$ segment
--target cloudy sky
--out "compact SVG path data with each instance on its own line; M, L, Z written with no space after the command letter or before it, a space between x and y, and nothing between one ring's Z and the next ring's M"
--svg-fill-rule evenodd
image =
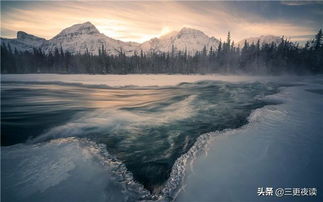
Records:
M230 31L233 39L237 41L243 38L269 34L274 35L291 37L291 39L300 41L310 39L323 25L323 2L278 1L272 2L245 2L241 1L217 2L208 1L206 2L189 1L191 2L179 1L162 1L154 2L150 1L132 2L115 2L111 1L105 2L64 2L60 1L52 2L32 2L28 1L22 2L10 1L12 2L1 2L1 37L11 38L15 38L16 32L21 30L31 34L49 39L53 37L63 29L72 25L89 21L97 27L99 31L111 37L125 41L131 41L142 42L151 38L160 36L174 30L178 30L184 27L190 27L198 29L204 32L208 35L223 39L225 38L228 31Z

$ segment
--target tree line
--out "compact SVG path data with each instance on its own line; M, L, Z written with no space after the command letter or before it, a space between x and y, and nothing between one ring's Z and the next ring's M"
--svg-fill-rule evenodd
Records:
M171 51L166 53L159 53L155 52L145 53L141 51L129 57L121 50L118 55L108 55L104 46L100 48L97 55L91 54L87 51L83 54L79 54L73 55L61 48L47 54L40 49L34 48L32 52L13 50L9 45L1 44L1 73L73 73L96 74L122 74L163 73L174 74L178 73L183 74L206 73L236 73L259 74L270 74L293 73L299 74L312 73L323 73L323 53L322 30L319 30L314 39L301 46L282 37L280 43L270 43L260 44L260 41L249 44L246 40L242 48L236 47L231 39L229 31L226 41L220 41L218 47L211 47L208 51L205 46L202 51L198 51L193 55L188 54L187 51L179 51L173 46Z

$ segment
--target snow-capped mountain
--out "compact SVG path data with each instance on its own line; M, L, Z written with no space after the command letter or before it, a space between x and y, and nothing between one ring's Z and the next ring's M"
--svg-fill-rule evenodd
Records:
M146 52L171 52L173 48L177 51L187 51L188 54L193 54L197 51L201 51L205 45L208 51L212 46L215 50L219 44L219 40L213 37L208 36L201 31L195 29L183 27L180 31L176 32L172 32L163 36L159 38L154 38L140 45L140 49Z
M158 38L154 38L141 44L133 42L125 42L111 38L99 32L95 26L89 22L84 22L86 23L74 25L63 30L57 35L51 39L47 40L19 31L17 35L17 39L1 39L2 43L10 44L11 48L21 51L31 51L35 48L41 48L46 53L54 52L57 49L62 49L71 53L72 54L82 53L88 52L92 54L97 55L102 47L103 46L108 54L116 55L121 51L128 55L133 55L136 51L138 54L141 50L145 52L170 52L174 46L174 51L187 51L188 54L193 54L197 51L201 51L205 45L208 51L211 47L216 48L220 41L213 37L210 37L198 30L190 28L184 28L179 31L175 31Z
M92 54L97 55L102 47L103 46L108 54L112 54L113 55L117 54L121 51L125 52L126 55L133 55L139 44L131 42L124 42L110 38L99 32L95 26L89 22L74 25L63 30L57 35L45 43L42 48L46 53L53 52L56 48L60 49L60 48L73 54L81 53L82 54L88 51L88 52Z
M274 42L275 44L279 44L281 41L282 37L271 35L262 35L258 37L253 37L247 38L242 40L237 43L237 46L242 47L244 46L245 41L246 41L250 44L256 44L258 41L259 39L260 45L261 45L265 43L270 43Z
M22 31L18 31L17 34L17 38L15 39L9 39L1 38L1 43L3 43L7 45L10 44L10 47L13 52L15 50L20 51L29 51L29 52L33 51L33 48L40 48L46 41L45 39L34 36L35 35L28 34Z
M155 52L159 53L163 52L180 51L185 51L190 55L195 54L196 51L202 51L205 46L208 51L211 47L215 50L219 44L219 40L213 37L208 36L200 30L185 27L180 30L169 33L158 38L154 38L141 44L133 42L125 42L111 38L99 32L93 24L89 22L74 25L63 30L52 39L48 40L31 35L21 31L17 32L17 39L9 39L1 38L1 43L10 44L11 50L26 51L33 51L33 48L40 48L46 53L53 53L57 49L62 49L71 53L72 54L84 53L88 52L92 54L97 55L102 47L106 50L107 54L116 55L122 51L127 55L133 55L135 52L140 53L141 50L146 53ZM281 41L281 37L270 35L255 37L244 39L236 44L241 47L242 47L246 39L249 43L256 43L259 39L261 44L263 43L278 43Z

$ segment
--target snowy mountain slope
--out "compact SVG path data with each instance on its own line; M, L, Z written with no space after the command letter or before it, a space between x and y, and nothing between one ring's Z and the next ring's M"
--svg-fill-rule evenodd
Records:
M88 52L92 54L97 55L102 47L103 46L108 54L117 55L121 50L127 55L133 55L138 46L138 44L131 42L124 42L110 38L99 32L94 25L87 21L86 23L74 25L63 30L57 35L41 47L47 53L55 51L56 48L60 49L62 47L63 51L68 51L73 54L81 53L82 54L88 51Z
M260 45L266 43L270 43L274 42L275 44L279 44L281 41L281 37L272 35L262 35L258 37L254 37L246 38L242 40L237 43L237 46L242 47L244 46L245 41L246 41L250 44L256 44L258 41L259 39Z
M18 31L17 34L17 38L15 39L11 39L1 38L1 43L3 43L7 45L7 47L9 43L12 51L16 50L19 51L29 51L29 52L33 51L33 48L40 48L46 41L45 39L34 36L35 35L28 34L22 31Z
M209 37L201 31L195 29L183 27L180 31L176 32L172 32L159 38L154 38L140 45L140 49L146 52L171 52L174 46L175 51L184 51L186 50L188 54L193 54L197 51L201 51L205 45L208 51L212 47L216 49L220 41L213 37Z
M179 31L175 31L157 38L154 38L141 44L133 42L125 42L111 38L99 32L95 26L89 22L84 23L74 25L63 30L57 35L51 39L47 40L30 35L23 32L18 32L17 39L2 39L2 42L6 44L10 44L13 49L15 48L21 51L32 51L34 47L42 49L45 53L53 53L56 49L60 50L61 48L65 51L75 54L88 52L92 54L97 55L102 47L103 46L108 54L117 55L121 51L128 55L133 55L135 52L140 53L141 50L145 52L171 52L173 46L175 51L187 51L188 54L193 54L197 51L201 51L205 45L208 51L211 47L216 48L220 41L213 37L210 37L198 30L190 28L184 28Z
M207 51L209 51L211 47L216 50L219 44L219 40L213 37L208 36L200 30L185 27L178 31L174 31L158 38L154 38L141 44L133 42L125 42L111 38L99 32L93 24L89 22L74 25L63 30L52 39L48 40L31 35L21 31L17 32L17 39L9 39L1 38L1 43L10 44L11 50L26 51L33 51L33 48L41 48L46 53L53 53L56 49L60 50L60 48L73 54L82 54L88 52L94 55L97 55L103 46L108 54L116 55L122 52L129 56L134 54L135 52L139 54L142 51L146 53L153 52L159 53L164 52L171 52L173 48L175 52L180 51L187 51L187 54L192 55L197 51L202 51L205 46ZM236 45L242 47L246 39L250 43L256 43L259 39L261 44L263 43L278 43L281 41L281 37L270 35L253 37L242 40Z

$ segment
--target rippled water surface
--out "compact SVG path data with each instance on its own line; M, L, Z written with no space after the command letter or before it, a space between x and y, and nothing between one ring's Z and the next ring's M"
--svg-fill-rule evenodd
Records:
M190 83L184 83L168 86L131 86L111 87L104 85L99 85L75 83L36 81L3 81L1 90L2 132L2 145L7 146L20 143L33 144L45 142L54 139L71 137L84 138L105 145L105 149L119 160L124 163L128 171L132 173L134 180L144 185L145 188L157 194L168 178L176 160L190 149L198 137L202 134L214 131L237 128L247 123L247 119L252 110L274 103L263 99L268 95L277 93L279 85L268 82L245 82L233 83L207 80Z

